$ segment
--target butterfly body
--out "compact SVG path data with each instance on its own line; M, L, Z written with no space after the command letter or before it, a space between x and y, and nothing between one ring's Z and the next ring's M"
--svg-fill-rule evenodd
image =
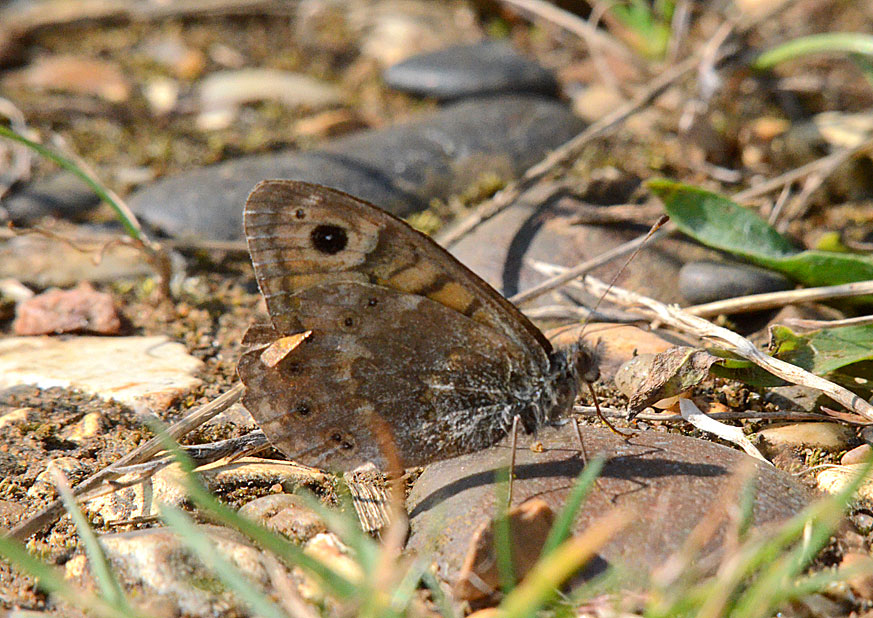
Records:
M369 461L386 466L376 431L387 425L405 465L416 465L485 448L504 436L516 414L530 432L571 408L581 381L593 368L584 349L553 350L547 339L517 309L428 238L374 206L325 187L292 181L267 181L254 188L245 208L246 233L258 282L267 303L272 325L253 327L244 341L254 347L242 356L238 370L247 390L243 401L273 444L291 458L310 465L346 470ZM298 335L288 347L276 345Z

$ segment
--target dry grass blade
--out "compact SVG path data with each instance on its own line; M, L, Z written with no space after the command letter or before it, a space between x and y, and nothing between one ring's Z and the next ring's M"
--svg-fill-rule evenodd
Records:
M873 315L867 315L850 318L833 320L818 320L795 318L784 319L782 323L793 328L813 330L827 328L834 328L846 326L861 326L873 324Z
M149 460L164 449L162 437L154 437L113 464L82 481L74 490L74 494L78 496L90 491L120 476L118 469ZM237 384L218 398L191 411L184 417L169 427L166 432L173 440L177 440L235 403L241 396L244 389L243 384ZM8 532L7 537L22 541L56 521L63 513L64 508L62 500L56 500L41 511L17 525Z
M661 321L682 332L689 333L703 339L714 341L772 374L794 384L804 385L819 390L849 410L873 421L873 406L862 398L841 386L784 361L764 354L752 342L736 333L725 328L717 326L702 318L689 314L677 306L669 306L648 297L615 287L609 287L603 282L588 276L584 281L586 286L595 293L603 294L607 300L617 303Z
M548 174L566 165L576 158L587 144L623 121L628 117L643 108L670 86L697 67L699 60L698 56L693 56L656 76L641 93L611 113L591 125L569 141L553 151L539 163L529 169L519 181L512 183L489 200L479 205L475 211L444 233L436 238L443 246L450 247L484 221L492 217L511 204L525 191Z
M626 60L633 61L638 59L628 48L607 33L574 14L560 8L551 3L540 0L500 0L503 4L508 5L519 10L542 18L580 37L593 50L600 48L622 57Z

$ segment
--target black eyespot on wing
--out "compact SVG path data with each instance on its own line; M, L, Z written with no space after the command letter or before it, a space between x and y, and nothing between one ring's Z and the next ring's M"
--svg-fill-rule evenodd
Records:
M308 403L300 403L295 407L294 411L295 415L303 416L303 417L307 416L312 412Z
M343 441L343 437L340 431L336 430L335 430L330 433L330 439L335 442L339 443Z
M324 224L318 226L312 230L310 237L313 247L318 251L327 254L332 255L336 254L345 249L348 243L348 236L346 230L340 226L329 224Z
M350 450L354 448L354 445L352 441L348 440L344 440L340 445L341 449L346 450Z
M371 307L375 307L378 303L378 299L376 298L370 298L367 303L368 306Z
M302 209L297 209L295 213L295 217L298 219L304 219L305 217L305 210L301 208Z

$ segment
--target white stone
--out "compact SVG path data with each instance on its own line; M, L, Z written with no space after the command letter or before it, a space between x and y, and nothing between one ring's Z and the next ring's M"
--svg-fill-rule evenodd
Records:
M165 409L177 398L199 385L202 381L192 375L202 369L203 363L189 354L182 344L171 341L163 336L139 337L15 337L0 340L0 389L28 383L42 388L59 387L75 388L104 398L116 400L135 407L144 406L154 409Z

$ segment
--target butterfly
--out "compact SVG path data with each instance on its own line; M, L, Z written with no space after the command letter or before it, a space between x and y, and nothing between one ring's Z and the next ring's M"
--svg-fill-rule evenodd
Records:
M242 400L272 444L293 461L334 470L349 470L371 461L384 470L389 464L381 446L379 427L388 427L404 466L414 466L486 448L504 437L516 417L529 433L569 411L583 382L595 382L599 373L590 351L580 342L565 349L554 349L543 333L506 299L427 236L375 206L341 191L301 181L270 180L259 183L247 199L244 214L245 233L256 278L270 317L270 324L253 324L242 341L250 347L239 360L238 373L246 389Z

